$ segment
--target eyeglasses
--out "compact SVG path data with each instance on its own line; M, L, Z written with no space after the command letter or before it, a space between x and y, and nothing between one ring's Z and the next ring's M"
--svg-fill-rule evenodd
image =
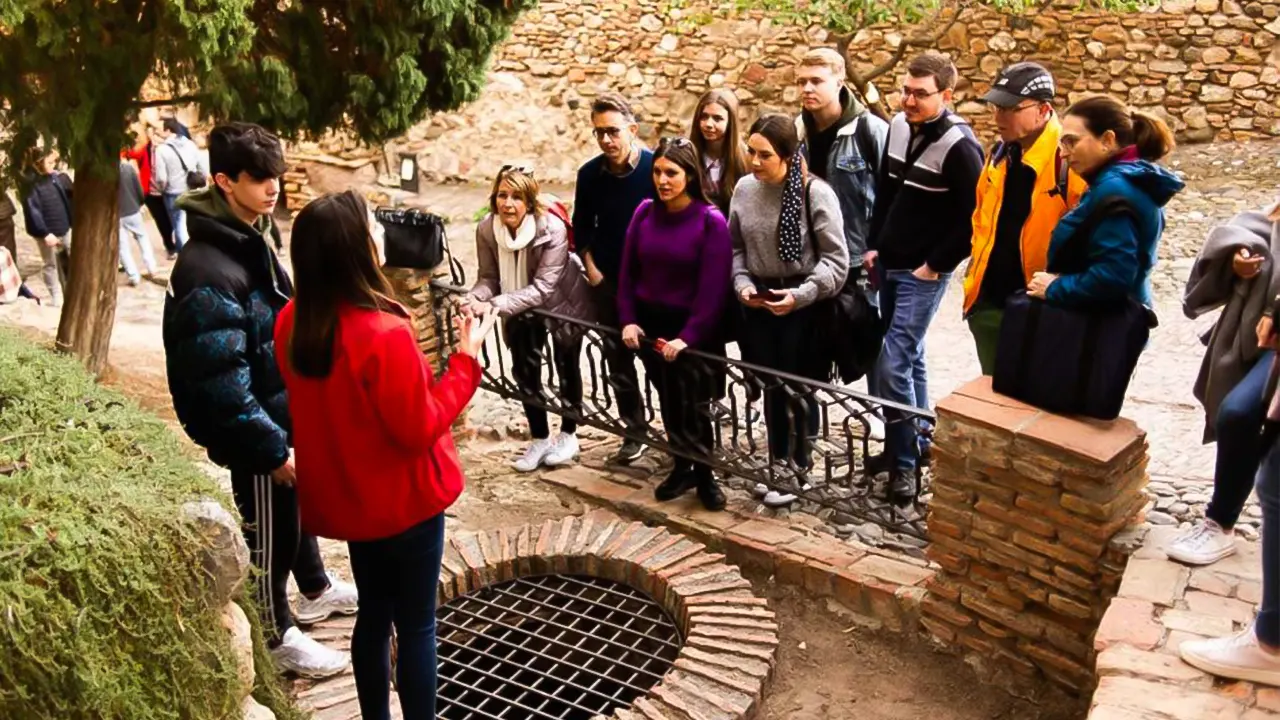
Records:
M665 137L660 140L658 147L660 149L665 149L669 147L676 148L692 146L692 142L687 137Z
M1039 107L1040 103L1034 102L1029 104L1018 105L1013 107L1005 107L995 106L995 113L1002 115L1014 115L1027 109Z
M944 92L941 90L929 92L930 91L919 90L903 87L901 90L902 99L905 101L909 96L918 102L926 100L934 95Z
M603 139L604 137L617 138L621 135L622 129L614 127L608 127L604 128L594 128L593 133L597 139Z
M530 178L534 178L534 171L531 167L523 165L503 165L499 172L500 176L506 175L510 173L518 173L526 176Z

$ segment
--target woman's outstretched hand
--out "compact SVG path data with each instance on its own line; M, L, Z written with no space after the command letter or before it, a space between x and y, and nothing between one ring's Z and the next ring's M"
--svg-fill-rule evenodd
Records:
M455 322L459 340L459 352L477 358L486 339L493 329L498 318L497 312L490 308L481 314L462 314L456 317Z

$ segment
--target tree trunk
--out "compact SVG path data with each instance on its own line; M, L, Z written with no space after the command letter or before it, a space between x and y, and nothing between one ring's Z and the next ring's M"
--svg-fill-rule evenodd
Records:
M92 161L77 164L73 201L73 224L68 287L64 288L64 301L57 336L57 348L78 357L90 372L97 376L106 368L116 306L117 293L118 241L118 174L104 178L94 170ZM99 167L112 165L99 162Z

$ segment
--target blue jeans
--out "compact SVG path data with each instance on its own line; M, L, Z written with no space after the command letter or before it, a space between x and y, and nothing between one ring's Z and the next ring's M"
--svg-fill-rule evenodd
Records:
M1249 371L1225 397L1219 407L1215 424L1217 443L1213 496L1205 515L1226 529L1233 528L1252 490L1259 466L1267 450L1259 434L1265 417L1265 409L1263 395L1274 352L1269 351L1262 354Z
M390 720L390 640L392 624L396 627L398 642L397 679L401 706L405 720L433 720L436 716L437 666L435 610L444 539L445 515L440 514L393 537L376 541L348 543L352 570L360 601L351 643L353 668L361 713L364 720Z
M926 410L929 405L925 356L925 338L928 328L940 305L951 275L942 273L936 281L919 280L908 270L887 270L884 276L881 293L882 312L888 323L883 349L878 362L874 390L882 399ZM920 423L905 420L901 411L886 410L886 451L899 471L916 470L922 448Z
M188 235L185 220L186 215L185 211L179 208L176 203L180 195L167 193L163 196L166 210L167 209L173 230L175 251L180 251L188 239Z
M127 276L131 282L137 282L140 278L140 274L130 246L130 237L137 244L140 250L143 266L148 275L153 275L156 270L156 264L150 240L142 220L142 214L139 212L132 215L121 217L119 223L119 254Z
M1262 554L1263 596L1255 628L1258 639L1263 643L1274 648L1280 646L1280 445L1272 440L1265 460L1257 478L1256 490L1263 513L1262 532Z

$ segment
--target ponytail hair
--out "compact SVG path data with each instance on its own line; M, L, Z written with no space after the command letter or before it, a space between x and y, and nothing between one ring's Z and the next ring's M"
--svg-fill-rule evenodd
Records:
M1080 118L1092 135L1100 137L1108 131L1113 132L1120 147L1135 146L1140 158L1154 162L1166 157L1175 147L1174 133L1162 119L1143 111L1131 111L1122 103L1114 97L1099 95L1079 100L1067 110L1066 115Z

